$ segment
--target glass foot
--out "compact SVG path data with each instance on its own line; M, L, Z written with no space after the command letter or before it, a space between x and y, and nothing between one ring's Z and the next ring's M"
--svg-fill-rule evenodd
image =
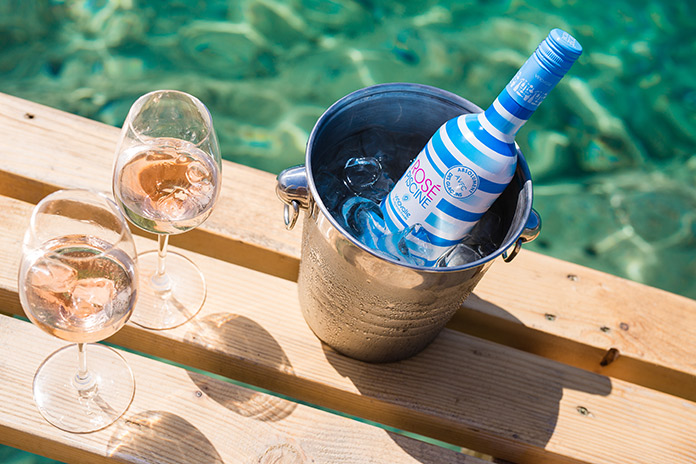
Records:
M85 344L85 350L89 375L87 381L81 381L76 376L78 365L78 345L69 345L54 352L40 365L34 377L33 386L34 399L42 415L48 422L62 430L75 433L84 433L93 432L107 427L123 415L133 400L135 389L133 373L124 358L112 348L98 344Z
M138 301L130 320L141 327L157 330L169 329L180 326L194 317L201 309L206 297L206 286L204 278L200 270L191 260L176 252L167 252L165 260L166 266L166 272L164 278L157 279L156 275L158 259L157 251L153 250L138 255L139 281L139 290Z

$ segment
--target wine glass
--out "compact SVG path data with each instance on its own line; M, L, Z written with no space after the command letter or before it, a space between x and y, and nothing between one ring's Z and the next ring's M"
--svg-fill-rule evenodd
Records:
M113 190L115 198L128 219L139 228L158 235L158 249L139 254L139 266L141 278L139 305L131 320L142 327L159 330L180 326L195 316L202 306L206 296L206 285L202 273L193 262L181 254L167 251L168 235L182 233L196 227L208 218L218 197L221 183L221 157L209 110L196 98L183 92L171 90L157 90L141 96L132 106L124 123L117 148L113 172Z
M117 420L131 404L136 389L132 372L122 355L107 346L95 343L116 333L130 318L136 299L138 284L135 247L127 222L114 202L102 194L85 190L60 190L44 198L35 206L24 238L19 276L19 294L22 306L30 320L43 330L61 339L77 343L68 345L54 352L37 369L33 382L34 399L43 417L56 427L70 432L83 433L102 429Z

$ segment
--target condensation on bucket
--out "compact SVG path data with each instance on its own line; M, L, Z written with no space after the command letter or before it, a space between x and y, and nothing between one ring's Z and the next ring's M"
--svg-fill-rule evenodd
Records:
M419 352L431 343L473 290L494 259L515 244L524 229L531 212L531 181L524 157L519 153L518 167L512 182L494 205L493 212L501 218L500 229L493 234L497 249L485 257L474 262L452 268L428 268L406 264L384 257L357 241L326 208L313 177L320 168L334 162L338 143L378 124L395 135L407 134L411 149L402 150L407 155L417 152L440 125L456 115L481 110L465 99L436 88L415 84L384 84L363 89L345 97L329 108L319 120L310 136L305 169L311 198L303 227L302 252L298 284L300 304L306 321L318 338L337 351L353 358L371 362L387 362L405 359Z
M330 223L324 219L313 225L306 224L312 219L308 214L305 220L299 281L301 308L306 321L318 337L337 351L357 359L374 362L386 362L407 358L419 352L434 339L464 300L471 292L487 268L487 265L473 268L465 274L425 273L403 267L395 270L393 263L366 256L364 251L335 231ZM326 241L326 233L333 236Z

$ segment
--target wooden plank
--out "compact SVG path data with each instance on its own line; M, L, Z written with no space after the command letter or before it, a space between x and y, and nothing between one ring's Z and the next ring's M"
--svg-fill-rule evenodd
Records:
M103 430L89 434L70 434L53 427L41 417L33 401L31 390L34 371L46 356L65 343L44 333L28 323L0 315L0 352L6 353L0 359L0 389L3 399L0 409L0 442L71 463L153 462L160 463L286 462L367 463L452 463L483 464L480 459L428 444L366 424L235 385L129 353L122 353L133 370L136 380L136 395L130 408L120 420Z
M449 323L449 327L588 370L628 381L696 401L696 328L696 301L684 297L567 262L524 251L512 263L496 262L478 285L475 293Z
M0 194L36 203L46 194L59 188L87 188L110 192L114 154L119 135L119 129L8 95L0 94L0 161L2 165L0 176ZM287 232L284 227L281 202L275 197L275 175L225 161L222 170L223 178L221 195L213 213L203 226L184 234L171 237L173 244L289 279L296 279L300 240L299 231Z
M625 380L692 400L696 399L696 301L677 296L606 274L523 250L513 263L496 262L451 323L450 328L511 346L579 367ZM0 193L31 202L60 187L87 187L110 190L111 167L118 129L0 93ZM226 162L223 169L223 192L213 215L202 227L172 238L172 244L290 280L296 279L300 245L299 226L290 233L282 225L282 207L274 195L275 181L271 174ZM617 352L620 356L606 367L600 364Z
M190 252L208 279L209 293L205 308L191 323L170 331L151 332L129 325L112 338L113 342L255 385L308 402L517 462L685 462L696 458L696 403L576 368L448 329L423 353L405 362L377 365L353 361L321 345L304 323L299 308L295 283ZM18 225L26 221L31 205L5 198L0 205L10 216L0 229L0 252L0 282L8 308L18 309L16 280ZM139 249L147 245L144 239L137 240Z

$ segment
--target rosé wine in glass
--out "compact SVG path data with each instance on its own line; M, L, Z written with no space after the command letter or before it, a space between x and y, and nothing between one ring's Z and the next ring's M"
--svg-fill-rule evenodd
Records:
M167 250L170 235L184 233L200 225L210 216L221 189L222 160L210 113L203 103L194 96L176 90L157 90L141 96L131 107L124 123L115 155L112 182L114 196L126 217L136 226L145 231L157 234L157 249L145 251L138 256L141 282L140 289L140 303L131 320L136 324L149 329L160 330L178 327L193 318L202 308L207 292L205 279L199 268L184 255Z
M128 408L134 396L135 387L134 376L128 364L119 352L98 342L116 333L129 320L139 294L137 256L134 242L125 218L114 201L102 194L85 190L60 190L45 197L34 208L22 246L22 257L18 278L18 291L22 306L28 318L42 330L58 338L75 343L64 346L53 353L38 367L33 380L34 399L40 412L49 423L67 432L84 433L99 430L116 421Z
M114 334L126 323L132 312L136 297L136 290L134 286L135 264L127 254L118 251L104 252L112 246L98 238L79 235L64 237L48 242L41 248L27 255L22 268L26 270L20 277L22 303L27 310L28 317L43 330L63 340L84 343L100 341Z
M218 175L218 165L204 152L191 143L169 139L165 139L156 144L131 147L123 156L129 159L122 167L114 184L115 195L126 216L138 227L154 233L181 233L196 227L204 221L210 214L219 190Z

